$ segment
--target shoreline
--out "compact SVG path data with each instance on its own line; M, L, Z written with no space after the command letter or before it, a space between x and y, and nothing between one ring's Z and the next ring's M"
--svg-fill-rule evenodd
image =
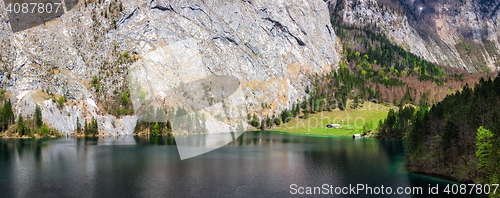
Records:
M285 134L299 135L303 136L316 137L327 137L348 138L352 138L352 136L356 133L350 132L342 135L332 134L321 134L303 133L292 132L280 130L265 130L263 131L272 132L277 132ZM379 139L375 137L374 138L373 133L370 135L365 136L367 137L355 138L358 139ZM247 131L250 132L256 132L254 131Z
M135 133L131 134L114 134L98 135L94 135L74 134L64 134L45 136L40 136L37 134L34 136L22 136L22 137L16 134L14 135L6 135L4 134L0 135L0 139L46 139L67 138L73 137L80 138L101 138L127 136L132 136L145 137L150 136L150 135L142 133L138 134ZM159 134L158 137L166 137L171 136L173 135L165 134Z
M0 139L50 139L75 137L80 138L84 138L88 137L91 138L99 138L127 136L131 136L146 137L151 135L144 133L135 133L131 134L117 134L95 135L73 134L64 134L45 136L46 137L37 135L33 136L20 136L16 134L14 135L6 135L4 134L0 135ZM352 138L352 134L340 135L330 134L332 135L320 134L298 133L286 131L278 130L250 130L243 133L250 132L263 132L278 133L294 135L314 137L324 137L329 138L333 137L342 138ZM167 137L171 136L176 137L172 134L159 134L158 137ZM360 139L367 138L375 138L373 137L364 137Z
M474 181L462 181L458 180L453 177L441 174L436 173L432 173L423 171L409 171L405 169L405 171L411 174L417 175L421 177L427 177L436 178L436 179L445 181L450 182L459 183L461 184L474 183Z
M302 133L298 133L285 131L279 130L266 130L262 131L248 131L251 132L262 132L279 133L292 135L303 136L313 137L330 138L352 138L352 135L340 135L330 134L332 135L324 134L320 134Z
M29 136L23 135L25 136L20 136L17 134L11 135L1 134L0 137L0 139L53 139L63 137L63 135L59 134L60 135L55 135L41 136L37 134L36 134L33 136Z

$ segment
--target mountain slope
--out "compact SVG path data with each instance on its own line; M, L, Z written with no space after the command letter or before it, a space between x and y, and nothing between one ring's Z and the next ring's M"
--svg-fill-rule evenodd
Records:
M497 25L499 14L500 1L470 0L461 1L443 0L424 1L418 0L341 0L330 2L330 13L339 18L346 24L361 27L369 26L382 32L395 43L409 51L431 62L465 69L471 72L483 72L496 70L498 66L499 50L500 45L498 36L500 30Z
M96 116L101 132L131 134L138 118L130 113L130 103L126 99L120 103L119 99L129 92L129 69L132 64L149 63L159 67L176 71L179 79L208 74L234 76L240 80L248 112L259 111L262 102L270 105L266 112L271 113L289 105L298 98L303 96L308 74L331 71L338 63L340 57L336 51L337 45L336 36L330 24L327 4L321 0L288 2L251 0L245 1L218 1L214 2L196 1L131 1L113 1L88 1L79 4L65 15L37 27L14 33L11 29L4 5L0 9L0 45L0 88L10 91L16 114L31 116L37 103L41 106L45 122L65 133L71 133L75 130L77 117L82 122ZM183 55L195 55L199 61L194 63ZM173 79L165 79L168 85L178 83ZM57 103L59 98L68 98L67 102Z

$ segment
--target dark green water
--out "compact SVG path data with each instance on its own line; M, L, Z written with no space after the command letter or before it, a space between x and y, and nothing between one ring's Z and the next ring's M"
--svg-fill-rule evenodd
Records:
M130 136L94 139L78 139L68 138L48 140L24 140L0 139L0 197L66 197L70 196L83 197L288 197L296 190L291 189L291 184L304 187L321 187L325 184L341 187L360 184L376 187L391 187L394 194L398 187L422 187L424 195L419 197L428 197L428 186L440 185L440 196L446 195L442 191L449 182L442 180L407 173L403 169L404 152L401 141L383 141L375 139L361 139L301 136L267 132L247 132L235 141L207 154L181 161L172 138L144 139ZM341 195L345 197L375 196L366 195L366 191L358 191L360 195ZM397 197L412 197L415 195L397 195Z

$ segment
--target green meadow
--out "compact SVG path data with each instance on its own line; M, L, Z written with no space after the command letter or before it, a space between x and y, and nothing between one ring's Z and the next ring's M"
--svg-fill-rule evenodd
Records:
M324 136L350 136L357 133L361 133L363 130L363 126L369 122L371 122L371 129L367 129L373 131L378 127L379 120L386 118L389 109L397 107L373 103L369 102L365 102L363 107L360 107L356 109L351 109L348 103L346 110L343 111L337 108L332 111L326 111L313 114L310 114L308 119L295 118L291 121L273 129L273 130L278 131L297 134L302 134ZM326 124L340 124L342 128L327 128Z

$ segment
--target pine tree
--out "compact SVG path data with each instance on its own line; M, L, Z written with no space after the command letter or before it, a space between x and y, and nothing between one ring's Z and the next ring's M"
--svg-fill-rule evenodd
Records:
M281 115L282 121L284 123L286 123L290 121L292 116L292 112L290 110L286 109L284 109Z
M94 118L93 117L91 128L91 132L93 135L97 135L98 133L98 123L96 119Z
M17 132L20 133L18 134L22 136L26 135L26 127L22 117L20 113L18 116L17 127Z
M477 132L476 144L477 150L475 154L478 159L477 167L478 171L482 176L482 179L487 178L488 178L491 173L491 170L497 165L489 158L492 158L495 153L491 151L493 151L493 136L494 136L492 132L480 126ZM481 182L488 183L488 181L487 181L483 181Z
M77 117L76 124L76 131L77 133L81 133L82 131L81 124L79 120L79 117Z
M266 122L266 128L271 128L273 125L273 119L271 119L268 115L265 120Z
M167 130L168 132L172 132L172 128L171 123L168 119L166 124ZM205 120L206 119L202 118L202 132L206 132L205 125Z
M410 91L410 90L408 87L407 90L403 98L402 99L400 104L402 105L406 105L405 104L413 102L412 97Z
M3 132L7 126L6 120L4 115L3 106L0 106L0 132Z
M43 125L42 114L40 107L37 105L36 104L35 115L35 119L36 125L37 127L41 127Z
M86 119L85 118L84 125L84 133L86 136L90 135L91 131L88 123Z
M342 98L338 103L338 108L343 111L344 111L346 107L344 103L346 101L346 97L342 97Z
M4 103L3 109L3 113L2 113L5 120L5 123L8 125L6 126L13 124L14 122L15 116L12 110L12 105L10 100L8 100L8 101Z
M304 115L303 116L304 119L307 119L309 114L309 103L307 99L305 97L304 100L301 105L302 111Z

